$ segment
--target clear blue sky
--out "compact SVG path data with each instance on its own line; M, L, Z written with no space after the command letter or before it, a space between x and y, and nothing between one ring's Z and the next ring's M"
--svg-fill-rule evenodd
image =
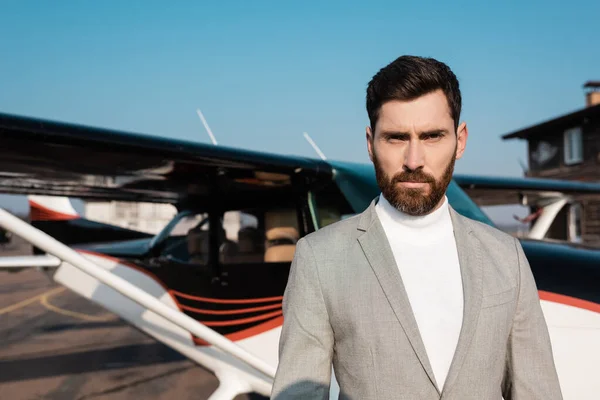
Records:
M238 1L204 2L195 1L167 2L150 1L46 2L22 1L3 2L0 29L0 111L204 142L210 141L194 109L201 108L220 144L243 148L316 157L301 133L307 130L329 158L368 163L363 130L368 121L364 105L365 88L373 73L401 54L432 56L450 65L460 80L463 97L463 119L469 124L470 136L465 157L457 163L456 173L521 176L518 158L525 160L525 142L500 140L502 134L584 107L583 82L600 78L600 54L597 50L599 1L584 1L474 2L330 1L326 2Z

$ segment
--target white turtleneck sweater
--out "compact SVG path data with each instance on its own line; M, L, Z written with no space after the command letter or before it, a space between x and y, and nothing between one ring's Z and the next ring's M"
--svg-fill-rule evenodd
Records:
M458 256L447 198L438 209L427 215L419 217L410 216L399 211L380 195L376 210L389 242L413 311L431 365L439 388L442 389L453 358L461 329L463 314L463 290Z

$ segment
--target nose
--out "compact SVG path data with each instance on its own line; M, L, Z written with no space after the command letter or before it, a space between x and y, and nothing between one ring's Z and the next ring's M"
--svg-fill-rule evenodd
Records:
M418 169L424 166L424 153L421 142L417 140L410 140L405 156L404 164L404 168L413 171Z

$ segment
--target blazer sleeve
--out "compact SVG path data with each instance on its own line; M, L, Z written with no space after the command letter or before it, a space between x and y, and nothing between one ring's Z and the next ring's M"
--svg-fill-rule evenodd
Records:
M554 361L551 343L546 322L542 310L536 284L530 266L519 241L515 238L515 243L519 266L519 289L516 309L508 343L506 366L503 387L503 396L505 400L561 400L562 396Z
M283 300L283 311L284 319L279 346L279 361L272 391L272 399L328 399L331 374L331 366L334 341L333 334L323 296L315 258L309 243L303 238L298 241Z

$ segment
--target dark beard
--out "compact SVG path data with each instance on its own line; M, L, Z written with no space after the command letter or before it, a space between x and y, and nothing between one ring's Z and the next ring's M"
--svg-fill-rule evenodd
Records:
M376 177L378 184L383 195L390 204L397 209L402 212L412 216L422 216L430 213L439 203L445 194L448 186L452 178L456 157L456 151L455 151L442 176L438 182L434 177L424 173L421 168L414 171L403 171L395 175L392 179L381 169L375 152L373 152L373 163L375 167ZM397 183L399 182L425 182L429 184L430 188L429 194L425 194L422 189L412 188L401 188Z

